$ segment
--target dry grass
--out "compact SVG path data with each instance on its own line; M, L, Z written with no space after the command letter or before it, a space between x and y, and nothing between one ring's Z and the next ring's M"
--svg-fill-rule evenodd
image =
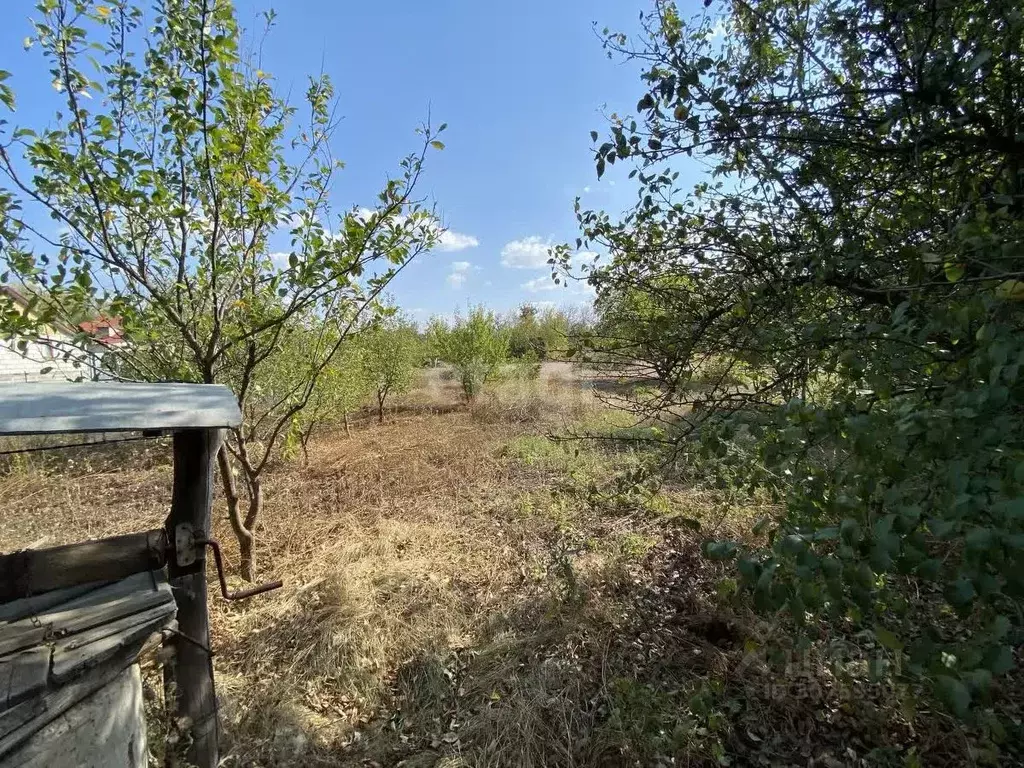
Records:
M420 389L400 400L382 427L367 413L351 439L331 433L312 446L308 467L294 461L273 467L267 481L267 506L258 540L258 570L287 580L283 590L238 604L210 600L227 765L382 766L593 766L753 764L858 765L874 750L901 765L908 754L923 756L921 764L957 764L964 756L965 734L931 713L906 722L894 692L857 680L858 697L815 656L782 677L748 652L771 631L729 592L726 570L699 557L698 538L680 520L698 517L707 528L738 531L758 509L737 510L713 493L670 487L623 495L611 483L616 473L643 463L637 451L546 439L576 422L616 426L564 367L547 367L539 381L505 383L467 410L452 383L431 372ZM153 444L139 469L117 470L114 456L75 455L71 465L53 461L20 466L0 480L0 548L60 543L157 526L165 515L171 485L167 447ZM215 501L215 532L232 552L223 507ZM131 467L131 446L120 453L123 467Z

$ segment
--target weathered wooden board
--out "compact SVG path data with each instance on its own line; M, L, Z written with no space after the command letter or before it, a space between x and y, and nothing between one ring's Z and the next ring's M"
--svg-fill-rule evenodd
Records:
M111 382L54 383L40 382L27 386L20 384L0 384L0 434L47 434L77 432L101 432L223 428L236 426L242 421L237 401L230 389L222 385L172 383L146 384Z
M106 585L110 582L98 581L50 591L0 604L0 622L13 622L42 612L54 606L69 602L79 596Z
M30 624L16 626L0 626L0 657L35 646L44 641L47 635L47 628Z
M148 759L141 679L137 665L118 671L114 678L27 738L23 744L2 761L3 768L107 768L112 765L127 768L145 768Z
M42 697L36 697L0 714L0 758L66 711L75 704L113 680L132 662L129 658L123 658L123 664L112 663L95 668L73 681L56 689Z
M149 609L157 605L174 603L170 587L161 574L159 582L153 574L147 572L135 575L84 594L62 605L53 606L34 616L21 619L3 626L1 634L41 627L47 630L50 636L58 637L88 630Z
M32 733L31 727L25 728L29 723L40 723L39 728L47 722L43 717L47 711L47 697L34 697L0 713L0 758L11 749ZM70 706L77 699L71 699L66 706Z
M92 586L87 592L80 589L62 590L60 597L70 598L59 604L29 598L7 615L23 617L12 622L0 623L0 646L8 651L0 660L0 754L48 723L63 711L110 680L115 675L134 662L139 650L153 632L173 623L176 605L171 589L162 571L140 573L117 582ZM42 610L25 616L25 611L40 606Z
M13 601L73 586L95 582L119 580L135 573L163 568L166 558L166 538L161 529L52 548L22 551L0 556L0 602Z
M146 638L156 630L166 626L174 615L175 605L171 602L102 626L58 642L54 646L50 676L55 683L61 684L78 675L85 669L99 665L117 654L119 650Z
M71 611L99 605L114 600L132 596L141 593L153 592L162 593L166 592L168 586L165 574L160 570L148 572L142 572L125 577L115 582L109 583L97 589L73 597L61 605L52 607L39 613L39 617L48 616L53 616L66 611Z
M50 669L51 649L47 646L41 646L6 657L0 661L0 709L7 709L46 689Z

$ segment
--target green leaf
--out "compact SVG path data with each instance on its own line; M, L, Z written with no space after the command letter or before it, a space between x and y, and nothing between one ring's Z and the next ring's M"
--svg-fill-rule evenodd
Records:
M711 541L705 542L704 549L704 553L709 559L716 560L724 560L733 557L737 551L738 547L734 541Z
M967 70L970 74L975 72L991 59L992 55L992 50L984 49L973 57L968 65Z
M992 529L988 528L974 528L968 532L965 538L965 544L968 550L979 551L988 549L994 544L994 537Z
M956 521L937 518L932 518L927 521L928 529L937 537L941 539L946 538L955 532L958 526Z
M935 681L935 687L938 698L956 715L961 718L965 716L969 710L971 702L971 694L960 680L947 675L939 675Z
M861 532L860 526L858 522L851 518L847 518L841 521L839 532L842 541L848 544L854 544L860 540Z
M942 562L936 558L931 558L924 561L918 565L915 571L922 579L933 581L938 578L941 571Z
M1005 674L1014 668L1015 665L1012 646L1007 645L1001 645L993 649L987 654L984 662L986 667L990 670L992 674L997 676Z
M947 596L951 604L959 608L967 606L977 595L973 582L965 577L960 577L951 585L947 593Z
M1004 638L1008 634L1011 627L1011 622L1007 616L1000 614L995 617L989 630L991 637L998 640Z
M903 642L893 633L885 628L876 626L874 630L875 637L882 646L890 650L897 651L902 651L905 647Z
M944 263L944 273L947 280L952 283L955 283L962 279L965 273L965 266L963 263L949 262Z
M973 694L987 695L991 687L993 675L988 669L982 668L971 670L965 677L968 684L969 691Z
M993 512L1012 520L1019 520L1024 518L1024 496L1011 499L1005 500L993 505ZM1024 466L1024 462L1022 464L1018 466Z
M790 555L794 555L804 551L808 545L806 539L802 536L798 534L788 534L782 538L780 545L783 552Z
M595 143L598 139L599 135L597 131L592 130L590 133L591 140Z
M437 150L444 150L445 146L443 142L435 139L435 140L430 141L430 146Z

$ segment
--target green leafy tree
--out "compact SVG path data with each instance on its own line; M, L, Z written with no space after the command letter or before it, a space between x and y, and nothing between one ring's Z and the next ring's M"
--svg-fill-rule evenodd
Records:
M363 372L369 388L375 396L378 404L378 422L384 423L385 409L389 398L407 392L415 381L417 371L422 361L422 346L415 326L397 315L381 320L363 332L360 337L361 361Z
M526 303L508 317L506 323L509 333L509 340L508 351L510 356L517 359L531 354L535 357L543 357L546 351L543 340L540 336L537 321L538 310L534 305Z
M465 319L457 314L451 324L439 318L432 319L427 330L427 335L438 358L454 367L459 376L463 392L468 402L472 403L486 385L494 380L500 375L502 367L509 359L509 332L502 327L496 315L482 306L471 307Z
M768 541L761 549L724 541L708 543L709 556L736 559L743 582L764 610L785 610L797 626L810 614L850 621L891 653L903 673L927 684L959 716L987 697L992 679L1011 669L1024 594L1024 283L1024 148L1019 127L1024 123L1024 15L1017 0L928 3L894 0L849 3L734 0L687 21L673 2L656 2L639 40L608 32L605 46L645 67L636 117L614 116L606 141L594 133L596 173L627 161L640 187L637 206L620 220L576 206L585 246L604 245L613 261L590 274L603 320L594 344L612 364L641 363L661 394L633 405L674 412L671 449L721 482L768 490L781 500L783 513L756 528ZM699 156L714 172L687 194L679 187L679 159ZM949 614L948 631L921 616ZM570 271L570 250L562 249L559 262Z
M370 383L366 376L363 361L364 350L355 338L349 346L343 349L341 356L332 366L331 375L324 388L324 395L326 402L325 411L328 421L337 421L339 415L344 427L346 436L351 437L350 415L364 405L371 393Z
M291 454L297 447L302 453L305 464L309 462L308 450L311 439L322 429L341 422L344 426L346 436L351 437L350 415L366 403L372 393L363 363L363 351L357 335L345 340L335 357L319 376L307 405L293 417L292 427L286 440L285 451ZM306 345L293 338L289 343L292 361L285 361L291 371L301 371L305 361Z
M0 150L0 234L6 275L35 287L33 312L4 312L5 331L31 337L35 326L65 322L85 305L120 318L126 343L118 346L117 372L125 378L229 383L237 396L245 420L226 440L218 456L231 523L240 544L242 574L250 579L254 571L254 536L263 504L262 473L298 414L307 406L352 329L381 312L378 295L401 268L437 240L437 218L416 201L426 150L442 146L429 126L422 129L422 149L402 160L399 173L384 183L371 214L332 209L331 190L340 165L330 150L334 125L333 88L327 77L310 78L302 111L277 96L272 76L241 58L234 10L229 0L159 0L149 9L124 0L100 4L75 0L42 0L28 43L42 53L65 104L43 130L3 123ZM290 338L302 336L306 364L290 378L279 375L278 357ZM272 254L267 243L282 226L292 235L288 253ZM53 238L32 223L51 218L60 224L62 234ZM13 108L13 91L4 85L0 101Z
M540 310L536 306L526 303L504 321L509 335L508 353L511 358L519 358L530 356L536 360L550 360L565 359L571 356L575 347L574 341L576 332L581 329L574 328L573 321L566 310L549 307Z

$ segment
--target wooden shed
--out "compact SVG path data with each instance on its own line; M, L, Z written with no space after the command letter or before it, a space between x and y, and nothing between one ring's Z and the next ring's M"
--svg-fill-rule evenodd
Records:
M217 766L217 713L208 633L206 551L209 540L213 469L224 429L239 425L241 416L232 392L220 385L96 383L0 384L0 435L46 435L76 433L136 433L140 436L173 435L173 485L165 527L107 539L0 555L0 766L146 766L147 754L141 683L137 661L146 646L166 644L165 685L175 717L185 734L186 762L199 768Z

